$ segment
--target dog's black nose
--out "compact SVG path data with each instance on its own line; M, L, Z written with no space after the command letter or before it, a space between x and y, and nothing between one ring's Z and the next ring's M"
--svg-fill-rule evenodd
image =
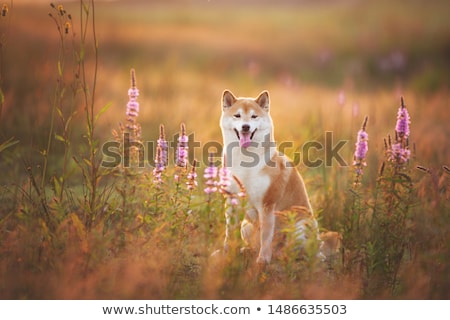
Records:
M250 131L250 125L246 124L245 124L243 125L242 126L242 132L246 132Z

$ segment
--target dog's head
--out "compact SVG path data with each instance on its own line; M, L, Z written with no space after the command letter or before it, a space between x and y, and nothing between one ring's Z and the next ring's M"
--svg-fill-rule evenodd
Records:
M224 90L222 98L222 115L220 124L224 138L227 143L235 141L239 142L240 147L245 148L249 147L253 142L262 143L267 136L271 134L272 130L272 121L269 114L270 104L269 93L266 91L261 92L257 98L236 98L229 90Z

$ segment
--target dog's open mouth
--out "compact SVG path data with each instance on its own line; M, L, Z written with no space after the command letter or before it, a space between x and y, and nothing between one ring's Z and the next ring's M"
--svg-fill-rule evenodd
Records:
M240 132L236 129L234 129L239 140L240 146L241 147L246 148L250 146L252 139L257 129L256 128L253 132L247 131L249 132Z

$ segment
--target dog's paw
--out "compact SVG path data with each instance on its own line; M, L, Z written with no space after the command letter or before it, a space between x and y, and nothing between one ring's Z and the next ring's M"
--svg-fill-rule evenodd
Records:
M258 281L262 283L265 282L266 276L267 276L266 273L267 270L269 265L269 261L266 259L262 257L258 257L256 260L257 269L257 273L260 277Z
M256 264L257 262L258 266L265 266L269 264L270 263L270 259L264 258L266 257L258 256L257 261L256 259Z

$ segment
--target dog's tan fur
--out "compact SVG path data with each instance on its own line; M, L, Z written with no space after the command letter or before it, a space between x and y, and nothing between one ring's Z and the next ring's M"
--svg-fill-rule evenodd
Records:
M222 131L224 143L224 158L231 171L243 184L247 193L249 208L241 225L241 236L248 246L259 248L257 262L263 264L269 263L272 256L272 244L275 232L276 214L294 208L303 208L303 213L296 225L300 239L305 231L306 225L318 232L317 222L314 217L303 179L287 157L280 153L274 146L273 125L270 113L270 101L268 92L264 91L256 98L236 98L230 91L225 90L222 97L222 114L220 124ZM237 185L232 185L229 192L237 192ZM259 239L255 239L259 234Z

